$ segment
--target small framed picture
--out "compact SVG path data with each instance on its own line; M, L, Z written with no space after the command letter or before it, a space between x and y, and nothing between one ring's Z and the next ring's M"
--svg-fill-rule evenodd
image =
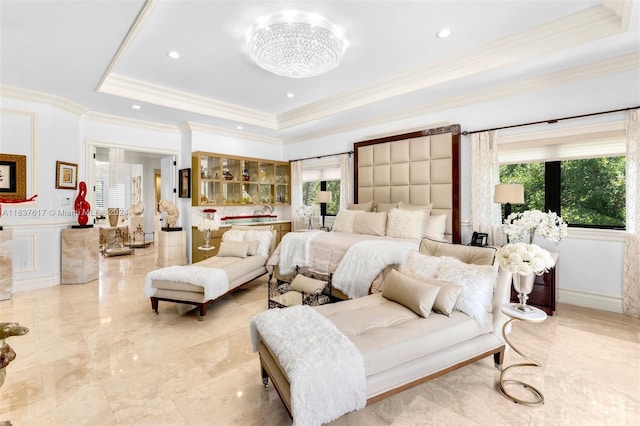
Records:
M55 187L58 189L77 189L77 183L78 165L73 163L69 163L60 161L56 161L56 183Z
M0 154L0 197L7 199L25 199L26 195L26 156L7 154Z
M190 186L191 178L191 171L190 167L185 169L179 169L179 189L178 194L179 198L191 198L191 184Z

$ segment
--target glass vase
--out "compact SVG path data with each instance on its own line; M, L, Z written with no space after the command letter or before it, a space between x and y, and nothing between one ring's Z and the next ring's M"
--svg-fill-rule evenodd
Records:
M204 232L203 230L204 243L203 247L205 248L209 248L210 246L211 232L213 231L209 230L205 230Z
M532 292L535 279L535 273L527 274L519 274L515 273L513 276L513 284L514 288L518 294L518 298L520 303L516 305L516 308L521 311L526 313L532 311L532 308L526 305L528 299L528 295Z

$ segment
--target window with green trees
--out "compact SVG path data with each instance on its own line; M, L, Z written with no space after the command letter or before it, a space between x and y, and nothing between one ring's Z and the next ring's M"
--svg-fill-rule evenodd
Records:
M334 216L338 213L340 205L340 180L327 180L325 181L308 181L303 183L303 205L309 205L318 204L316 201L316 194L320 191L330 191L332 194L332 199L331 203L324 203L320 204L321 214L323 216Z
M500 179L502 183L520 183L524 185L525 203L521 205L513 205L514 212L536 209L544 211L555 211L571 226L617 229L625 227L626 218L625 197L625 157L608 157L500 165Z

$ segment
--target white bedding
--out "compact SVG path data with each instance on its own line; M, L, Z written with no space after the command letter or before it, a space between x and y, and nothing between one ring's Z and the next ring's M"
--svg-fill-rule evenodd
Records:
M279 309L272 309L258 314L251 319L251 334L254 352L258 350L259 339L263 339L279 362L289 379L291 395L291 408L294 425L318 425L329 422L351 411L357 410L366 406L367 394L364 360L356 346L327 319L310 306L302 305Z
M308 232L290 232L283 236L280 244L279 263L279 268L282 274L289 274L294 272L296 266L306 267L309 263L309 253L311 240L323 231L310 231Z
M184 266L171 266L155 270L148 273L145 278L144 295L147 297L152 297L157 289L152 287L152 280L158 280L176 281L186 283L204 288L204 296L206 300L212 300L227 292L229 287L229 282L228 277L225 271L221 269L191 265Z

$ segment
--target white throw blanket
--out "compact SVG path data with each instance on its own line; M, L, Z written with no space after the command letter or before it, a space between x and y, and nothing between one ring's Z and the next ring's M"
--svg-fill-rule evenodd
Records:
M308 305L301 305L280 309L272 309L261 313L251 318L251 332L254 352L256 351L261 337L279 362L289 379L291 395L291 406L294 425L318 425L329 422L347 413L365 407L367 398L365 370L363 357L353 343L335 327L333 323Z
M163 280L183 282L204 288L204 296L206 300L212 300L227 292L229 287L229 283L227 273L222 269L190 265L186 266L171 266L155 270L147 273L145 280L144 295L151 298L155 293L157 289L152 287L152 280Z
M296 265L303 267L309 266L309 252L310 242L315 236L324 231L310 231L306 232L290 232L284 235L280 243L280 254L279 267L280 273L285 275L294 272Z
M368 240L359 242L349 248L335 272L332 278L332 285L351 298L362 297L368 295L370 284L388 265L404 263L410 251L418 248L417 244L413 242L382 240Z

